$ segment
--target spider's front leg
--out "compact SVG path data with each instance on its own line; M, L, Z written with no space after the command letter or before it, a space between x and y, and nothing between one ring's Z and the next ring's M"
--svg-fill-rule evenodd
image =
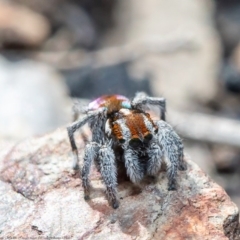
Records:
M98 158L100 166L100 171L104 182L106 186L106 193L109 200L109 201L114 209L118 208L119 204L118 198L117 195L117 172L115 159L115 155L112 148L111 143L107 143L107 144L102 146L99 151Z
M124 150L124 157L125 165L127 173L127 174L132 182L136 184L137 184L143 179L144 175L144 169L141 168L139 161L139 159L136 153L130 148L126 146Z
M165 122L161 120L156 122L156 123L158 127L158 131L157 136L160 146L162 146L163 156L164 154L164 160L166 164L167 168L167 174L169 182L168 185L168 189L171 190L176 190L176 182L177 170L184 170L185 168L183 160L183 144L180 138L170 125Z
M84 116L83 118L78 121L77 121L73 123L68 127L67 126L68 137L69 135L69 140L71 145L73 156L73 169L75 170L79 170L79 160L77 148L76 143L74 137L74 133L85 124L89 121L90 117L88 116Z
M153 142L152 142L147 151L148 157L149 155L149 160L147 166L147 174L150 176L156 176L159 172L161 168L162 161L163 155L159 145L157 143Z
M144 92L138 92L134 98L133 99L131 103L134 109L145 110L143 109L146 104L159 106L160 110L160 119L165 121L166 117L165 118L166 108L166 100L163 98L151 97L147 96Z
M90 170L92 163L93 160L96 159L98 151L99 151L99 147L97 143L93 142L90 143L86 145L86 146L84 158L84 162L81 174L82 176L82 183L84 190L84 199L87 200L89 199L90 190L89 177Z
M77 148L74 136L74 133L79 129L85 124L88 122L92 122L97 120L100 116L105 116L106 114L106 109L104 108L99 108L99 109L91 111L86 112L86 115L79 120L74 122L69 126L68 125L67 130L71 146L73 155L73 169L75 170L79 170L79 160Z

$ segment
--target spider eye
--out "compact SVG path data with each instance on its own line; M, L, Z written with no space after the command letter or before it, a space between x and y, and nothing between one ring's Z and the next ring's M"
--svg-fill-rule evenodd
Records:
M155 135L156 134L158 133L158 129L157 127L154 131Z
M139 147L142 143L140 139L138 138L134 138L129 141L129 145L134 148Z
M152 140L153 136L150 132L149 134L147 134L144 138L144 143L148 143Z
M122 145L125 141L125 139L121 138L123 139L119 139L119 141Z

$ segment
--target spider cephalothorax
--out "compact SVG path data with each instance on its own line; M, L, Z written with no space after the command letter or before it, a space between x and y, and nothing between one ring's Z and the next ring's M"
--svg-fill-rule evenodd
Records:
M138 184L146 175L157 176L164 161L167 167L167 174L169 182L168 189L173 191L176 187L176 179L177 169L184 169L183 158L183 145L181 140L171 127L165 121L165 99L149 97L142 93L138 93L132 101L125 97L120 95L103 96L90 103L83 111L86 115L68 127L68 133L74 156L74 168L79 169L77 149L73 135L75 131L88 122L92 132L92 139L86 146L83 166L81 172L82 178L82 182L84 189L85 199L89 199L89 192L90 186L88 178L92 161L94 161L98 170L100 171L103 180L106 186L106 192L109 200L114 209L118 207L117 186L117 165L119 160L124 162L127 174L132 182ZM161 120L153 121L149 113L144 112L144 106L147 104L160 106ZM116 151L120 148L123 151Z

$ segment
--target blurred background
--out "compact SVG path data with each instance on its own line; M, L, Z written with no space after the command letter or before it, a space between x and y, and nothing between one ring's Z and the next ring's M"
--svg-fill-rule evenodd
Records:
M236 0L167 0L122 0L53 0L49 1L35 0L0 0L0 147L4 148L5 144L19 141L31 136L42 135L67 124L72 120L71 107L75 98L86 99L93 99L101 95L117 93L131 97L138 91L143 91L153 96L164 96L167 100L167 118L184 140L186 151L197 164L225 189L235 203L240 207L240 53L240 2Z

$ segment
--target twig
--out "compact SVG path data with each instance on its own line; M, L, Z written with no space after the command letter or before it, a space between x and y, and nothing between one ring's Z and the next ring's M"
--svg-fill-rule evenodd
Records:
M168 116L168 120L172 123L176 130L182 137L199 141L204 141L212 143L222 144L226 144L231 146L240 147L240 121L224 118L209 115L205 114L195 113L183 113L171 111Z
M156 54L171 54L180 51L192 51L197 49L197 44L190 38L183 38L181 39L174 39L170 41L161 42L157 41L151 41L143 43L137 44L130 44L123 46L113 47L107 48L93 52L88 53L81 50L75 50L64 52L46 52L34 53L33 56L36 59L50 64L59 69L64 70L75 68L91 66L93 68L97 68L109 66L121 63L135 60L145 56L147 54L155 53Z

